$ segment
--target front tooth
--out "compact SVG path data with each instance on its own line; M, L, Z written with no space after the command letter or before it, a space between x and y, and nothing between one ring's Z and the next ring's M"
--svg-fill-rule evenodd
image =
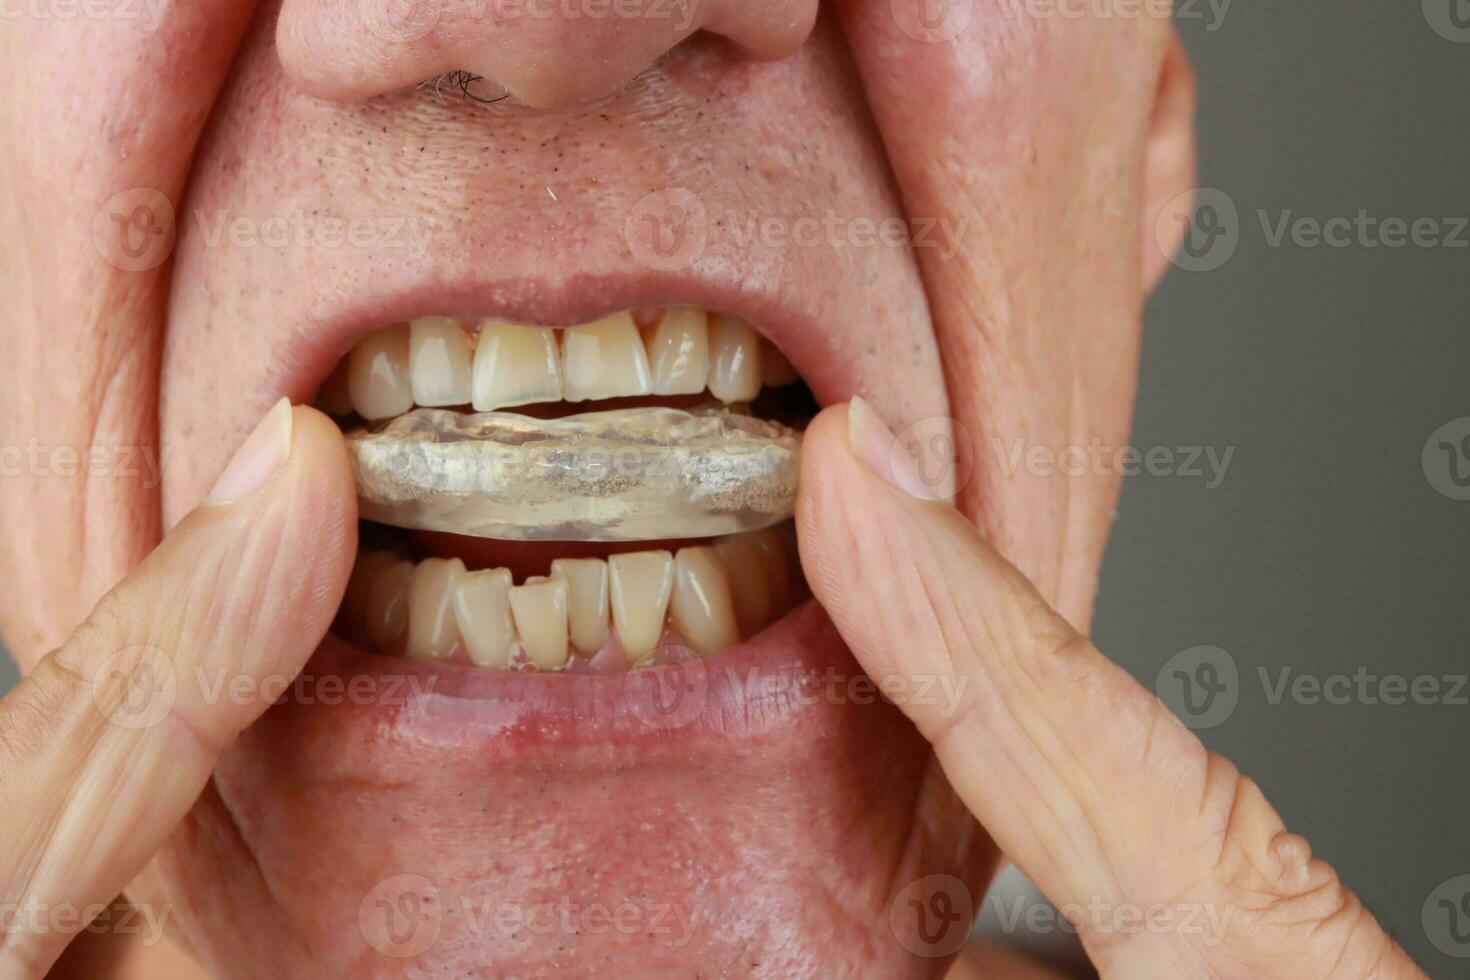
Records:
M766 570L766 560L760 547L746 535L738 535L719 539L713 547L726 570L730 581L734 608L741 635L747 637L755 635L769 622L771 613L771 585Z
M514 620L529 663L541 670L555 670L564 666L569 656L568 639L567 587L565 580L555 578L533 577L520 586L511 589L508 594Z
M468 343L464 333L455 321L444 317L425 317L413 321L411 327L411 381L413 398L416 404L427 407L441 407L463 405L470 401L471 375Z
M704 311L692 308L675 308L666 312L648 336L647 352L652 374L652 393L658 395L698 394L705 389L709 373L708 316Z
M367 605L367 633L375 648L382 651L396 644L405 631L408 623L409 595L415 571L414 563L407 561L398 561L377 574L369 590Z
M409 624L405 655L413 659L446 660L460 638L452 606L455 584L459 576L465 573L465 565L458 559L429 558L420 563L414 574L409 603Z
M710 367L708 385L712 395L726 403L750 401L758 395L761 387L761 367L758 335L747 325L738 319L717 314L711 318L710 333Z
M366 420L378 420L403 414L413 408L413 396L409 373L410 341L401 328L389 327L377 331L361 339L349 355L349 394L354 409Z
M730 582L725 570L712 548L705 546L681 548L675 558L675 576L670 607L670 622L692 648L705 656L723 651L738 644L740 640L731 594Z
M600 559L558 559L551 563L552 577L564 580L567 584L568 617L571 642L578 651L589 655L598 652L605 642L608 629L609 607L608 563Z
M472 405L476 412L483 412L534 403L561 400L563 390L559 350L552 330L488 320L482 323L474 359Z
M646 352L632 315L624 311L589 324L568 328L563 339L564 399L572 402L615 397L647 395L651 393L651 378Z
M455 585L452 602L455 621L470 660L479 667L502 670L508 668L516 637L509 599L512 582L510 570L503 568L466 573L460 576Z
M674 575L674 558L668 551L649 551L614 555L609 558L611 605L614 624L628 664L634 664L656 651L662 633L664 620L670 600Z

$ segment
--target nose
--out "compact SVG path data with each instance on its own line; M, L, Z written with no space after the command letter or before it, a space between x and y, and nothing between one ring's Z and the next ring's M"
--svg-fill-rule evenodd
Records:
M455 70L477 73L531 107L553 107L610 94L687 37L701 30L724 36L739 56L757 59L781 59L798 49L812 29L819 0L285 0L277 28L277 46L285 71L301 88L320 98L355 102Z

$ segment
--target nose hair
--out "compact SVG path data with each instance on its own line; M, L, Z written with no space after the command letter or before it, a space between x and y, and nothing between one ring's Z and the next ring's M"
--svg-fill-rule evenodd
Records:
M725 36L738 56L760 59L784 58L802 45L815 20L818 0L285 0L277 27L277 48L286 73L304 90L322 99L356 102L454 70L479 74L529 106L547 108L609 95L693 33L702 30Z

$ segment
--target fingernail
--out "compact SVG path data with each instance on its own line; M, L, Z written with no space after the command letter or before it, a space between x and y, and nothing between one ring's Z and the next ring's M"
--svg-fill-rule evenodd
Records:
M206 498L210 502L218 503L236 500L249 494L261 486L276 472L289 456L292 434L292 410L288 399L282 398L273 406L239 448Z
M898 441L895 435L863 399L854 396L849 405L848 430L850 446L854 454L866 466L893 486L921 500L941 500L946 498L924 479L910 453Z

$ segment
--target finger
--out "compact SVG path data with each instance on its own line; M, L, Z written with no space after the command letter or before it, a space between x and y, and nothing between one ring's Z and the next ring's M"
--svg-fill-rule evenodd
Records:
M924 486L884 425L863 402L825 411L808 430L804 446L798 514L799 545L808 581L866 671L885 689L948 691L950 696L899 699L900 706L928 739L954 788L999 844L1077 926L1084 945L1104 975L1151 976L1265 975L1272 976L1362 976L1375 966L1393 975L1415 975L1413 965L1302 838L1289 833L1256 786L1204 747L1163 705L1071 628L956 510L941 501L923 500Z
M340 602L356 546L356 506L347 456L337 427L315 410L290 407L284 400L270 411L234 458L208 499L185 518L137 569L101 600L86 622L0 703L0 896L5 908L32 913L11 916L0 936L0 976L42 974L85 921L73 922L76 911L101 908L136 874L200 794L221 751L280 694L322 639Z

